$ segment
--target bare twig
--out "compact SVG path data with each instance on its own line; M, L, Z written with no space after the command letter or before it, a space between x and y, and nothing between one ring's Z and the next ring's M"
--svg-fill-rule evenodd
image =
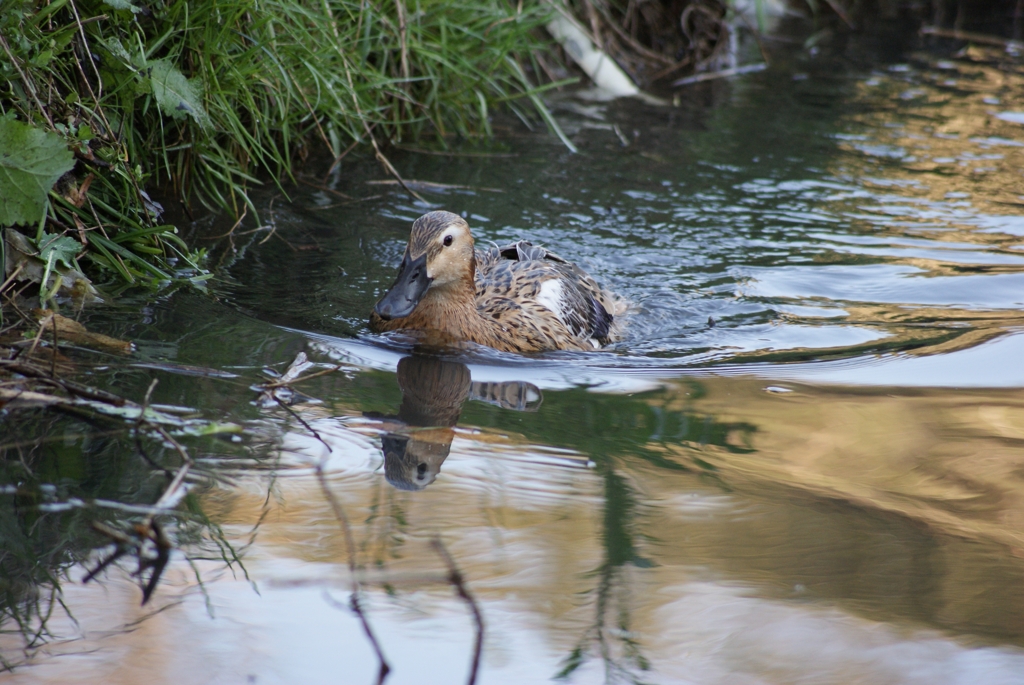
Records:
M328 205L322 205L310 208L313 210L320 211L342 207L374 200L383 198L385 195L371 195L347 201L344 201Z
M426 204L429 204L425 199L413 190L408 187L400 175L387 158L381 151L375 138L372 133L372 130L362 112L359 104L347 59L344 54L339 50L339 54L344 59L345 71L350 93L358 116L363 125L365 131L374 149L376 158L384 167L387 172L393 176L406 192L416 199Z
M2 34L0 34L0 44L17 71L26 89L31 95L41 113L45 117L51 128L54 128L54 124L47 110L39 100L34 83L28 79L15 58Z
M390 667L384 655L381 647L360 604L361 590L357 574L356 549L349 520L339 500L329 488L321 461L317 464L316 471L317 478L325 497L330 505L334 514L342 528L345 539L351 580L351 594L349 607L359 619L366 635L378 659L380 666L378 673L377 685L381 685L390 671Z
M761 71L768 67L763 63L759 63L713 72L707 72L684 78L675 81L670 85L675 86L681 86L690 85L701 82Z
M409 146L397 145L395 147L400 150L420 154L449 157L486 158L512 158L519 157L519 153L499 153L477 152L464 152L442 151L431 150Z
M439 537L435 537L431 544L448 568L448 580L455 588L458 595L468 606L474 619L476 634L470 672L467 682L468 685L475 685L479 670L484 634L484 623L477 603L465 584L464 579L454 560Z
M355 140L343 151L336 157L325 175L325 178L335 171L338 165L354 148L358 146L359 141Z
M628 34L624 32L618 24L607 12L606 8L602 6L599 11L604 20L605 25L612 29L618 38L624 42L633 50L649 59L660 63L666 66L676 66L676 61L650 49L641 44Z
M739 13L737 15L754 37L765 64L770 64L769 55L763 41L763 37L757 27L753 26L745 14Z
M54 379L46 375L38 368L33 365L14 360L0 360L0 365L17 373L34 378L45 384L62 389L70 395L74 395L118 406L124 406L129 403L123 398L114 394L87 386L65 379Z
M10 284L15 281L17 277L23 269L26 263L20 263L17 267L11 274L0 286L0 293L3 293Z
M322 140L325 144L326 148L333 153L335 152L328 137L321 126L320 119L309 102L302 88L298 88L296 89L304 103L319 133Z
M949 29L933 26L925 26L920 29L921 35L932 35L944 38L949 38L977 43L990 45L1007 48L1024 49L1024 43L1019 41L1003 39L992 35L973 32L963 31L956 29Z
M333 452L332 448L329 445L311 425L307 422L293 410L280 398L273 394L272 393L272 398L294 418L298 421L319 441L326 447L329 452Z
M354 199L352 196L337 190L329 188L323 185L316 184L303 179L299 179L300 183L325 192L330 193L348 200Z
M288 386L294 383L308 380L317 377L330 374L340 370L343 368L340 364L332 368L323 370L292 379L266 383L261 386L262 388L271 389Z
M401 185L407 188L419 188L426 191L468 190L502 193L505 191L499 188L481 187L440 183L427 181L413 180L404 181L404 183L394 180L371 180L364 182L368 185Z
M683 68L691 64L691 60L689 56L687 56L680 61L655 73L650 77L649 81L654 82L658 81Z
M229 231L221 235L204 238L206 240L216 240L231 236L234 232L241 224L246 217L248 210L248 204L243 209L242 214L238 218Z
M48 316L45 317L38 322L39 328L34 338L26 356L29 360L32 357L46 327L46 324L53 322L54 312L51 311Z
M162 470L167 478L172 478L172 472L168 469L156 463L149 455L146 451L142 442L140 431L141 426L144 422L144 417L150 401L151 395L159 380L154 378L146 392L134 429L134 436L137 450L146 462L155 469Z

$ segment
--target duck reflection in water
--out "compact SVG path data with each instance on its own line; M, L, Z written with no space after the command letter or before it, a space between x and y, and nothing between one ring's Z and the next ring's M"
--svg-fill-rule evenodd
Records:
M386 431L382 437L385 477L390 484L400 490L422 490L436 479L444 460L448 457L463 405L467 399L482 401L507 409L522 411L536 411L542 401L541 391L535 385L521 381L499 382L472 382L469 368L465 364L426 356L412 355L399 360L397 376L403 397L397 416L375 416L386 421Z

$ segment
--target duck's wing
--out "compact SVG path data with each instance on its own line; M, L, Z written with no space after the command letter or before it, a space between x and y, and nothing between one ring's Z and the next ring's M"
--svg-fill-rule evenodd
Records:
M497 249L502 258L514 261L525 262L533 260L548 261L564 264L569 264L570 262L541 246L535 246L527 240L521 240Z
M535 246L527 240L521 240L501 247L495 243L485 250L476 250L477 265L492 265L501 261L525 262L533 260L546 261L564 264L570 264L570 262L541 246Z
M478 306L497 319L510 309L520 310L541 321L550 318L556 319L572 337L581 342L594 341L597 346L610 342L613 317L606 305L606 295L591 277L574 265L542 248L536 247L524 240L503 248L491 248L500 258L489 260L478 268L476 285Z
M613 316L604 303L605 295L595 281L578 267L572 264L552 264L549 269L557 274L541 282L538 303L554 312L557 317L578 337L597 341L601 346L610 342Z

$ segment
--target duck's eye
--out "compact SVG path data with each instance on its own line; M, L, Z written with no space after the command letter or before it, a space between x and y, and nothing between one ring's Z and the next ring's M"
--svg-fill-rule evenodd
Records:
M449 234L450 235L446 235L443 239L443 245L447 247L451 245L453 241L453 236Z

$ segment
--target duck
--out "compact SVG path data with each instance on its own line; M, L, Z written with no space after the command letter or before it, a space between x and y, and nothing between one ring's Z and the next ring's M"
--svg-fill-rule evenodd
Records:
M607 346L619 336L619 298L602 288L582 268L526 240L482 250L477 249L469 226L462 216L448 211L432 211L416 219L395 282L374 306L368 323L374 332L410 331L426 345L457 346L468 341L504 352L529 353L557 350L595 350Z

